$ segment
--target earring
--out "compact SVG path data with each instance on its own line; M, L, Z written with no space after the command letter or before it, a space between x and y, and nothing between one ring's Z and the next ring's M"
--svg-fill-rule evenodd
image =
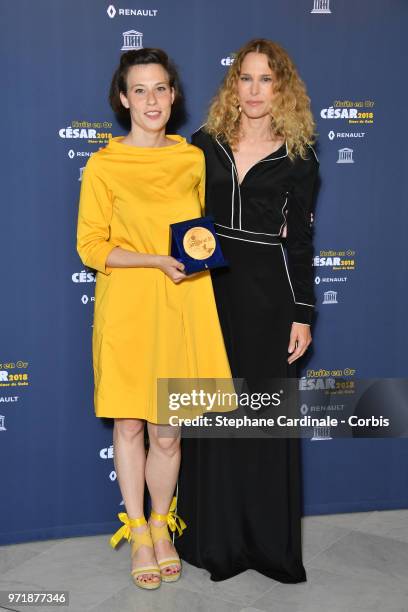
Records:
M238 105L238 112L241 113L242 111L242 109L240 105Z

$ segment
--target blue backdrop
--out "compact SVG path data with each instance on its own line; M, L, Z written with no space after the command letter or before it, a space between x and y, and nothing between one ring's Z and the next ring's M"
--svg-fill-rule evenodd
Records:
M307 86L318 126L321 181L315 218L317 316L313 329L313 346L302 366L306 380L318 379L322 370L347 378L406 377L406 305L408 300L406 243L407 213L407 156L403 114L398 112L402 100L407 100L405 27L408 16L408 4L403 0L290 0L239 2L235 0L151 0L108 3L101 0L5 0L1 1L2 92L3 114L1 240L0 449L3 494L0 515L0 543L109 532L117 526L116 513L123 510L112 459L112 422L94 417L91 354L94 277L82 264L76 252L75 236L81 173L89 156L120 130L107 103L110 78L124 46L160 46L169 52L181 70L189 115L179 131L187 137L203 122L205 111L237 49L252 37L269 37L287 48ZM408 447L406 439L329 439L303 440L304 514L312 514L408 507Z

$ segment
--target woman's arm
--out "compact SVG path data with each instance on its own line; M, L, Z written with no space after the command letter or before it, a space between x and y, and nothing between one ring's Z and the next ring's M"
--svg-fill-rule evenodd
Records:
M164 255L148 254L133 252L119 246L110 237L110 227L113 211L112 194L98 171L97 164L94 159L90 158L83 173L79 206L77 229L77 250L83 264L107 275L111 274L113 268L143 267L158 268L170 277L175 283L187 277L183 272L184 265L172 257Z
M156 268L162 270L172 280L177 283L186 278L186 276L183 272L185 265L171 256L152 254L146 254L129 251L120 247L115 247L109 254L106 260L107 267L112 268L127 268L131 267Z
M310 158L306 160L297 160L297 166L296 179L287 216L287 249L289 270L292 280L295 303L295 319L292 325L288 349L288 363L292 363L304 354L312 341L311 331L310 327L315 306L313 262L312 212L319 167L319 163L312 150L309 150Z
M106 265L107 256L117 245L110 237L110 224L113 210L112 203L112 195L98 172L97 163L91 156L87 163L82 178L77 225L77 251L83 263L87 266L107 275L112 272Z
M286 247L288 258L289 271L295 300L295 322L305 324L311 324L315 303L313 261L313 233L310 221L318 175L319 163L311 150L308 160L297 159L296 164L296 177L289 203L287 219L287 234Z

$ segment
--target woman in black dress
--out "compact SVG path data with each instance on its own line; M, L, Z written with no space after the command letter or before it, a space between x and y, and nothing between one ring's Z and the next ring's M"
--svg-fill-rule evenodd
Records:
M206 192L206 213L213 215L223 252L231 267L212 271L217 306L233 376L255 381L296 377L296 362L305 352L311 341L310 327L315 303L313 284L312 206L317 179L319 163L313 149L315 126L306 89L286 51L272 41L256 38L240 50L210 108L207 123L193 135L193 143L204 151L207 171ZM250 568L283 583L305 582L306 575L302 560L301 531L300 439L261 437L257 439L231 437L217 439L201 438L184 439L182 465L178 483L178 509L189 527L180 538L178 548L181 557L196 566L207 569L215 581L226 579Z

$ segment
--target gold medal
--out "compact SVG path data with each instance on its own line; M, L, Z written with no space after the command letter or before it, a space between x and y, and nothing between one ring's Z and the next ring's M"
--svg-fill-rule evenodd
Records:
M185 234L183 240L183 246L186 252L192 259L203 260L211 257L214 252L216 245L215 239L212 233L206 228L198 226L189 229Z

